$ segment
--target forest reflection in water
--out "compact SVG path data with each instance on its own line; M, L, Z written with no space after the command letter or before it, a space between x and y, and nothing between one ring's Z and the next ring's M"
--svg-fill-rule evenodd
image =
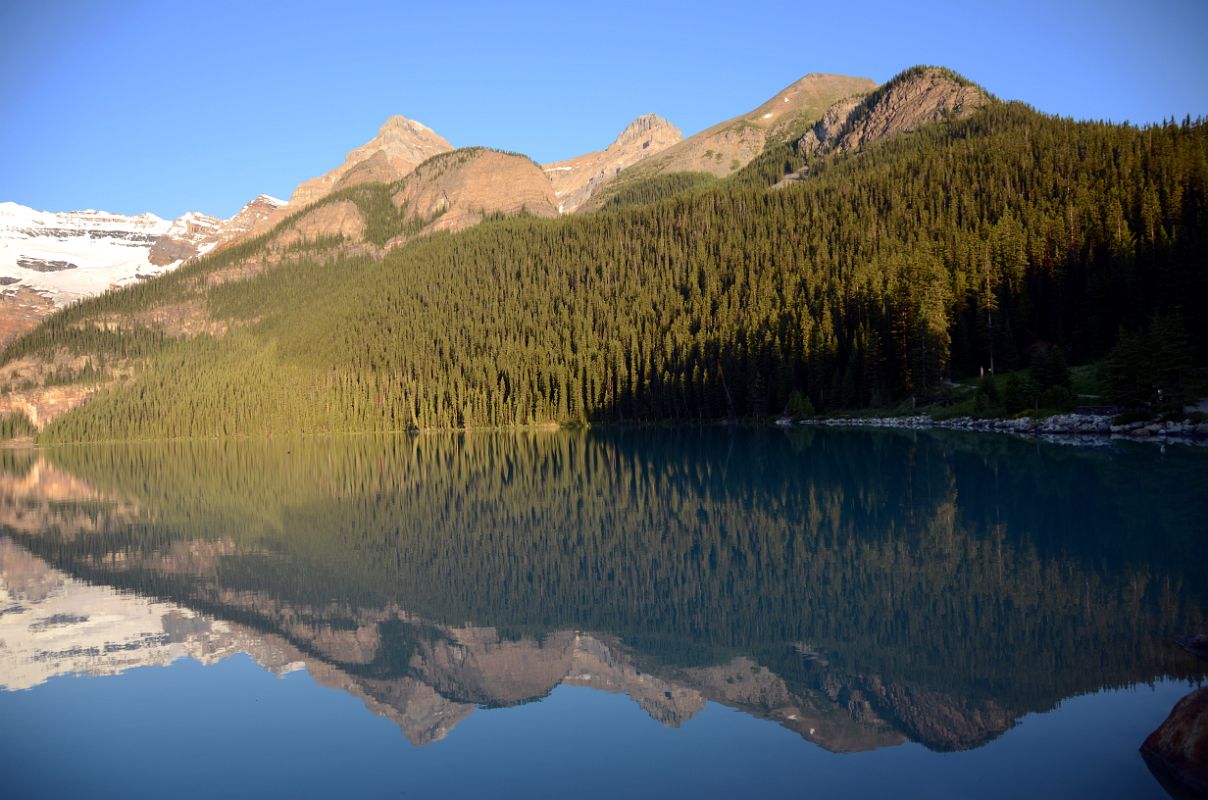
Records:
M1004 437L892 431L793 431L682 428L155 444L2 452L0 471L0 579L7 606L0 620L0 685L20 689L61 673L107 674L189 655L205 662L243 651L274 672L305 668L318 682L352 693L418 745L443 738L476 709L530 703L565 683L628 695L660 723L678 727L712 701L772 721L833 752L858 751L916 741L933 750L965 750L997 738L1027 713L1049 710L1066 697L1168 677L1200 679L1204 670L1169 641L1174 635L1206 629L1204 526L1208 513L1208 464L1200 453L1125 444L1101 448L1060 447Z

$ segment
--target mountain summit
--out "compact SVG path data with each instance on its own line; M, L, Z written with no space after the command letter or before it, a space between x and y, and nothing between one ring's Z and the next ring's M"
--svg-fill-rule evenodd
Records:
M913 130L927 124L964 118L992 101L991 97L980 87L948 69L920 66L906 71L864 97L851 97L838 102L807 132L797 145L801 155L810 156L826 152L847 152L860 149L869 143Z
M851 95L863 95L876 88L876 83L866 78L812 73L795 82L752 111L722 122L688 138L626 173L622 178L645 177L673 172L704 172L723 177L736 171L762 153L769 143L775 144L795 136L821 117L836 102Z
M289 203L294 209L299 209L340 188L367 182L392 182L401 179L430 157L453 149L451 144L423 124L402 116L391 116L381 127L374 139L348 153L343 164L336 169L300 184L291 195Z
M657 154L682 141L682 131L663 118L654 114L645 114L632 121L605 150L592 152L570 159L549 164L544 167L545 173L553 185L560 212L568 213L576 210L623 169Z
M223 246L270 230L292 213L303 209L337 190L364 183L393 183L410 174L419 165L431 157L454 149L450 143L422 123L399 115L388 117L373 139L349 152L341 165L328 172L298 184L287 203L274 202L271 208L259 202L265 195L248 204L257 212L248 225L232 228L231 235L223 236Z

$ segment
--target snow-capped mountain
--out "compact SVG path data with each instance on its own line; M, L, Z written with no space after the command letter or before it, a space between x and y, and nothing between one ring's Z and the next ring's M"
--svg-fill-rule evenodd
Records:
M150 213L132 216L94 210L63 212L40 211L12 202L0 202L0 350L57 309L116 286L126 285L172 270L186 261L243 235L284 207L287 202L262 194L227 221L192 211L170 222Z
M206 252L214 246L221 236L224 222L220 219L195 212L188 212L172 222L165 233L156 241L149 251L148 258L151 264L160 267L167 267Z
M267 229L272 221L277 219L277 213L288 205L287 201L265 194L261 194L245 205L236 215L223 223L219 244L225 244L254 231Z
M9 295L24 287L52 301L55 306L62 306L109 289L160 274L247 231L262 219L286 205L285 201L261 194L228 221L192 211L170 222L150 213L132 216L93 210L58 212L39 211L13 202L0 202L0 290Z
M159 273L166 268L153 266L148 258L151 247L171 228L172 223L149 213L136 216L129 216L93 210L60 213L39 211L11 202L0 203L0 283L9 291L25 287L47 296L60 306L103 291L111 286Z

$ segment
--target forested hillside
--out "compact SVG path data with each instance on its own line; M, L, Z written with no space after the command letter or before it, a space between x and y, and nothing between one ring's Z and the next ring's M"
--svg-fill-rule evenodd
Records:
M6 352L5 361L66 351L97 359L135 359L143 366L138 377L113 385L42 431L47 441L674 419L711 419L779 413L791 400L820 410L881 405L930 392L947 378L1026 364L1036 344L1056 345L1074 364L1104 356L1124 330L1142 330L1156 314L1181 316L1202 362L1208 319L1195 305L1206 295L1208 130L1201 119L1144 128L1049 118L1019 104L995 102L960 120L926 126L856 152L813 159L804 178L779 190L766 188L782 169L799 167L781 146L729 180L665 177L645 193L636 187L610 209L578 217L496 219L462 233L415 240L381 258L306 256L261 265L242 279L211 277L256 254L260 239L197 262L165 278L98 298L58 314ZM145 321L165 307L210 319L209 333L173 335Z

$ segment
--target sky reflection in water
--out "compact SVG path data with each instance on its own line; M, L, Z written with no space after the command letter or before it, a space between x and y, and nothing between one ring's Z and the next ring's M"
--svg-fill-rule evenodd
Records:
M1203 628L1202 549L1206 470L1202 453L1120 445L1089 451L1006 439L890 432L675 430L99 448L4 454L0 469L0 685L0 761L17 796L203 796L483 796L750 796L1163 796L1135 749L1204 671L1168 641L1173 634Z

